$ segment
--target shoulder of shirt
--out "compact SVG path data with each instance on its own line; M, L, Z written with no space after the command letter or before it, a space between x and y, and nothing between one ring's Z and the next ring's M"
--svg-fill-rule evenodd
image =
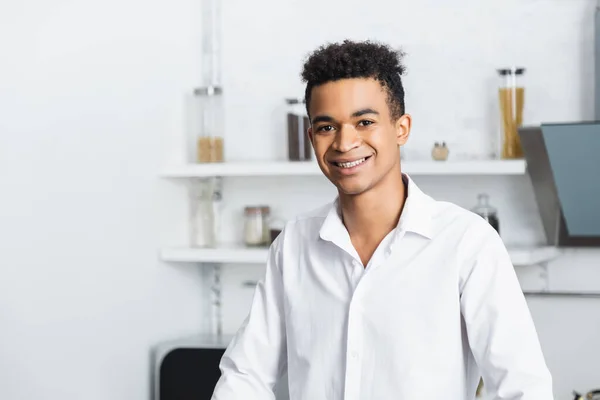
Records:
M316 220L318 221L322 221L326 218L334 204L334 202L330 202L319 207L309 211L302 213L298 215L294 218L289 221L290 223L295 224L301 224L309 222Z
M503 242L498 233L488 222L478 215L471 211L461 207L453 203L442 201L434 201L432 216L434 229L434 235L440 234L440 238L447 238L451 237L456 239L456 247L461 259L468 263L475 258L477 258L484 252L488 252L492 250L504 253L506 249Z
M274 241L270 248L271 253L281 257L284 250L287 245L284 243L294 243L294 247L298 247L299 243L309 238L314 238L318 237L318 233L325 219L334 205L333 201L311 211L302 213L292 219L287 221L282 231Z
M437 201L432 199L431 206L431 214L434 230L438 231L449 228L459 230L476 231L480 233L488 234L496 232L490 224L478 215L471 211L450 202L444 201Z
M305 233L309 231L318 231L321 227L325 219L334 205L334 202L330 202L312 210L301 213L287 222L284 229L289 234L294 234Z
M504 248L504 244L498 233L486 220L473 212L450 202L434 200L432 206L432 223L434 238L439 235L442 238L455 238L456 244L465 257L476 256L485 245L490 246L499 250Z

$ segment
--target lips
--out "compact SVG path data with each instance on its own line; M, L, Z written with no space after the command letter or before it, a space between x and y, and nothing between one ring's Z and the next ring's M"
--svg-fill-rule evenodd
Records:
M342 169L350 169L359 166L367 161L370 157L371 156L366 156L368 157L364 157L352 160L337 161L335 160L330 161L332 164Z

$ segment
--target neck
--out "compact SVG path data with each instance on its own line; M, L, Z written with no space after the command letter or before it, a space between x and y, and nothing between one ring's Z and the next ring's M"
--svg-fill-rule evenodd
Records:
M395 168L374 187L365 192L358 195L349 195L340 193L339 198L343 221L351 237L359 237L379 243L383 238L397 226L405 201L406 190L399 167Z

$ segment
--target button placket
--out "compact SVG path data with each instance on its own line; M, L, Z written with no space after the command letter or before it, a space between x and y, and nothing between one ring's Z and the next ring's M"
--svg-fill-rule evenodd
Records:
M362 307L360 303L360 296L356 296L358 291L355 291L355 295L352 298L349 309L347 336L346 361L345 392L345 399L351 399L358 398L360 391L360 378L362 370L361 358L363 341L362 326Z
M355 291L361 279L364 272L364 268L363 268L361 263L356 260L353 260L352 264L353 278L353 283L354 289Z

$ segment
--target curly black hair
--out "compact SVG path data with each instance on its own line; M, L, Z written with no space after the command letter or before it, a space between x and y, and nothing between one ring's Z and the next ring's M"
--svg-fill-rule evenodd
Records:
M405 113L404 95L405 96L401 75L406 71L402 61L404 53L400 51L396 51L385 45L369 41L359 42L346 40L341 43L332 43L321 46L310 55L304 64L301 76L306 85L305 96L307 111L310 103L312 89L316 86L332 81L350 78L373 78L379 81L388 93L388 102L391 117L394 121Z

